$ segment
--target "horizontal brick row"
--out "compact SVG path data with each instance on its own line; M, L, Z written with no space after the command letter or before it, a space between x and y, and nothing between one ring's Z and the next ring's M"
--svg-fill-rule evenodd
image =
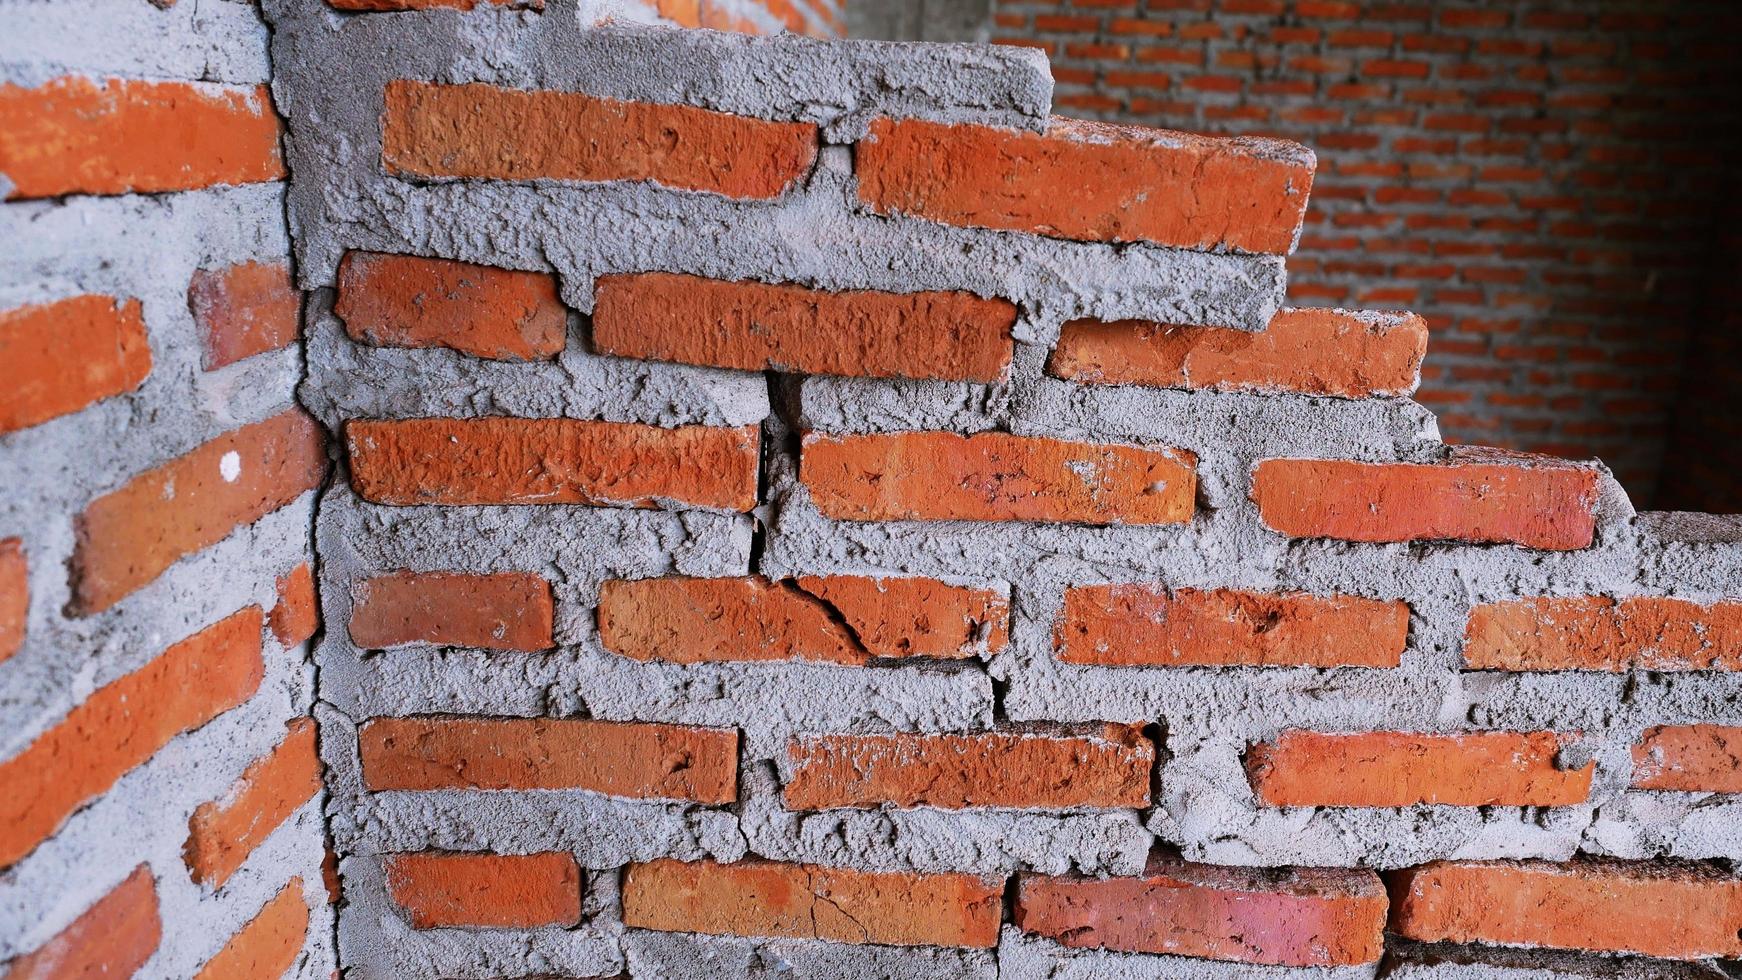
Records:
M1267 806L1396 807L1418 804L1548 806L1580 804L1589 797L1594 763L1563 771L1556 762L1564 740L1554 733L1477 732L1439 735L1401 732L1338 734L1289 731L1274 741L1251 746L1245 759L1255 795Z
M1635 597L1619 599L1597 596L1527 598L1478 606L1471 614L1465 635L1464 660L1471 669L1522 671L1560 670L1625 671L1742 670L1742 602L1722 602L1706 605L1670 597Z
M544 273L514 271L441 259L353 251L346 254L339 267L337 298L333 308L353 340L376 346L414 348L445 348L482 358L502 360L526 360L551 357L561 352L566 344L567 311L559 299L555 277Z
M385 861L387 892L416 929L456 927L501 928L531 928L577 925L581 912L581 871L573 855L550 852L518 855L427 852L390 855Z
M0 434L21 430L78 411L98 401L138 389L150 372L152 357L140 300L83 295L52 302L24 306L0 312L0 362L7 364L7 384L0 388ZM67 369L76 362L78 370Z
M518 572L486 574L405 572L366 578L355 585L349 631L352 641L362 647L384 648L410 644L441 644L510 651L535 652L553 647L554 602L550 583L538 574Z

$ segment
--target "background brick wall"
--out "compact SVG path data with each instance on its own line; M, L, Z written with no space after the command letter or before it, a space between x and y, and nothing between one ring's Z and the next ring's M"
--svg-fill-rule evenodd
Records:
M1507 2L1344 0L997 0L994 41L1042 47L1054 59L1058 109L1072 114L1203 132L1283 136L1311 145L1321 158L1307 223L1289 271L1291 301L1311 305L1409 307L1428 319L1435 353L1416 398L1435 409L1448 439L1605 460L1641 502L1655 501L1662 470L1663 506L1742 511L1737 479L1714 479L1710 465L1735 473L1729 429L1700 434L1701 418L1722 405L1702 396L1684 411L1691 435L1664 458L1679 393L1700 387L1731 358L1683 357L1690 335L1722 346L1727 302L1711 313L1702 299L1709 282L1728 282L1735 260L1720 258L1719 219L1736 172L1739 76L1730 42L1742 15L1724 0Z
M9 977L327 978L335 968L332 909L322 870L326 849L308 641L317 631L309 522L328 459L319 427L295 405L300 297L291 280L280 121L269 95L268 33L254 4L227 0L170 5L92 0L47 3L0 1L0 442L0 820L0 971Z

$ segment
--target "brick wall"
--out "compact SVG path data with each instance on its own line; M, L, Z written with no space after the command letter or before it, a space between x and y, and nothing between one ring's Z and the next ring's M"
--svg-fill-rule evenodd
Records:
M1701 478L1703 451L1664 452L1690 333L1721 336L1698 302L1710 264L1724 189L1734 178L1737 73L1727 40L1742 23L1735 6L1718 0L1481 3L1470 0L998 0L994 40L1041 47L1054 58L1058 108L1072 114L1203 132L1281 136L1310 144L1321 156L1312 205L1290 273L1290 300L1305 305L1407 307L1425 316L1435 339L1418 400L1436 410L1447 438L1576 457L1601 456L1642 502L1653 502L1662 469L1666 505L1699 505L1676 485ZM1724 509L1742 509L1730 493Z
M0 887L0 972L19 977L328 977L334 967L333 918L322 874L324 839L308 641L316 631L309 520L328 462L319 426L295 406L299 296L291 281L280 121L269 95L268 31L249 2L152 4L83 0L43 4L0 1L0 392Z

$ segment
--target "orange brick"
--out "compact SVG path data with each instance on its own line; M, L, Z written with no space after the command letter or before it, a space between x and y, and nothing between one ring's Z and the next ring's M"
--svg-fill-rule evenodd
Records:
M13 865L59 828L77 809L101 794L180 734L198 728L254 695L265 673L261 652L262 613L251 606L172 646L144 667L99 689L20 753L0 765L0 784L10 788L0 796L0 869Z
M1702 605L1686 600L1663 597L1612 598L1597 596L1537 597L1476 606L1467 625L1464 656L1469 668L1485 670L1589 670L1619 672L1639 669L1659 671L1700 670L1742 670L1742 603L1731 602Z
M869 136L854 147L861 199L881 213L898 212L952 224L1028 232L1087 241L1146 241L1169 246L1281 254L1291 251L1303 218L1315 164L1311 152L1295 144L1271 140L1218 138L1054 117L1046 134L972 125L954 125L918 120L873 120Z
M761 578L668 578L605 582L601 589L598 620L601 641L608 650L636 659L690 663L719 661L803 659L862 665L876 658L918 657L961 658L1002 650L1007 640L1008 600L992 591L955 586L925 578L877 578L853 576L809 576L786 582L770 582Z
M924 292L901 294L861 290L835 292L755 282L730 282L667 273L603 276L598 282L593 320L593 344L603 354L757 371L766 370L855 376L966 380L991 383L1005 379L1012 354L1015 305L1003 299L983 299L966 292Z
M1287 392L1355 398L1407 394L1414 389L1427 341L1426 322L1412 314L1351 312L1326 309L1285 309L1275 314L1266 330L1255 333L1227 328L1175 325L1129 320L1106 322L1086 320L1067 321L1048 365L1052 375L1081 382L1232 391Z
M581 873L572 854L552 852L517 855L425 852L390 855L385 860L387 886L390 896L407 914L414 929L470 927L523 929L550 926L572 926L578 923L581 910Z
M1396 667L1408 640L1409 608L1403 601L1383 601L1351 596L1319 596L1302 593L1263 594L1229 589L1203 590L1144 585L1100 585L1069 588L1054 639L1060 661L1092 665L1220 666Z
M195 980L230 980L247 977L256 978L282 977L295 963L307 939L309 911L303 896L303 884L300 877L293 877L195 976Z
M625 876L622 895L624 924L632 928L737 936L811 938L840 942L906 946L959 946L985 948L996 946L1001 910L1002 880L963 874L880 873L749 859L731 864L663 859L630 866Z
M312 637L320 625L318 604L310 565L305 562L277 579L276 586L277 602L269 613L268 622L275 637L286 648L297 646Z
M26 635L29 607L28 563L21 538L0 539L0 662L4 662L21 648Z
M889 434L845 436L806 434L802 445L801 476L819 510L828 517L844 520L946 520L1071 522L1093 524L1183 524L1191 519L1196 494L1195 455L1181 450L1081 443L996 433L966 436L945 432L906 432Z
M349 629L352 640L361 647L375 648L417 643L457 645L489 649L534 652L553 647L554 602L550 583L535 573L516 572L487 574L402 572L368 579L358 583Z
M248 766L223 799L200 804L189 819L189 835L184 847L184 860L195 883L218 889L274 831L320 791L322 768L316 752L316 726L311 718L299 718L287 723L288 735L270 753Z
M298 408L223 435L172 461L138 475L118 489L94 500L77 519L77 540L74 556L74 609L79 616L100 612L147 584L181 558L219 542L236 529L252 523L319 486L327 469L321 429Z
M1139 726L1106 725L1091 734L1067 735L1038 732L991 732L965 735L945 734L801 735L788 746L794 772L783 790L787 809L797 810L894 805L901 808L924 806L937 808L1002 807L1023 809L1140 808L1148 806L1156 750Z
M161 940L161 924L154 879L148 865L140 864L130 875L41 948L11 961L6 980L71 980L75 978L129 977L135 975L156 950Z
M1373 963L1382 954L1387 898L1379 877L1365 869L1286 869L1217 867L1152 856L1143 876L1104 878L1019 876L1015 925L1068 946L1175 955L1278 966L1327 967Z
M738 731L661 724L574 719L378 718L366 722L359 732L359 748L365 784L372 791L462 789L499 790L585 790L626 798L684 800L714 805L736 801Z
M1660 726L1647 729L1633 750L1634 773L1631 786L1638 789L1712 793L1742 793L1742 727L1707 724Z
M86 78L65 76L31 89L11 83L0 85L0 170L13 184L7 200L78 194L154 193L280 180L285 176L278 145L280 127L267 87L192 82Z
M152 357L139 299L120 301L105 296L83 295L46 304L30 305L0 312L0 362L7 365L7 383L0 387L0 434L20 430L82 409L98 401L137 389L151 370Z
M1376 732L1345 734L1285 731L1274 742L1252 745L1246 756L1246 765L1255 795L1268 806L1397 807L1426 804L1473 806L1566 806L1584 802L1589 796L1594 766L1591 762L1576 770L1557 769L1555 759L1562 745L1562 737L1550 732L1478 732L1447 734Z
M1557 459L1467 448L1456 450L1448 464L1366 463L1343 460L1275 459L1260 461L1254 472L1252 495L1268 528L1295 538L1323 537L1366 542L1393 542L1442 539L1513 544L1549 550L1576 550L1590 546L1594 536L1598 473L1593 467Z
M447 348L477 357L501 360L527 360L552 357L565 348L568 311L559 298L555 278L547 273L516 271L442 259L352 251L340 263L335 311L352 339L376 346L414 348Z
M767 121L686 106L617 101L576 92L510 90L482 84L443 85L401 80L388 83L383 121L383 162L390 173L426 177L590 181L647 180L673 188L716 193L737 198L774 198L808 173L818 154L818 136L815 124Z
M697 426L664 428L648 425L556 419L487 418L471 419L432 418L400 421L354 420L346 426L353 487L365 500L391 505L558 504L647 507L675 504L747 512L757 504L759 427L752 425L734 429Z
M1634 862L1586 860L1560 864L1544 861L1440 862L1385 875L1392 897L1391 931L1406 938L1434 942L1473 942L1637 954L1672 959L1742 956L1742 878L1706 865L1678 862Z
M215 270L196 270L191 277L188 300L204 346L203 365L206 370L213 370L258 354L287 347L296 342L300 331L300 294L293 285L287 263L247 262Z

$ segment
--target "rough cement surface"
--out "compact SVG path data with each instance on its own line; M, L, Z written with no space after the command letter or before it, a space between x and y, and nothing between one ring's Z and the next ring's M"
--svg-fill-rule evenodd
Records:
M1334 968L1298 968L1222 962L1174 956L1070 948L1042 937L1028 935L1008 924L1003 928L998 949L999 980L1369 980L1376 976L1376 966Z
M1412 944L1388 955L1381 975L1389 980L1724 980L1731 975L1705 963L1674 963L1636 957L1608 957L1547 951L1465 947L1431 944Z
M665 933L632 929L624 933L623 946L631 976L675 980L711 980L725 976L750 980L960 980L1000 980L1000 966L991 951L847 944L791 939L749 939Z
M180 79L232 83L257 83L269 80L268 40L255 5L249 0L191 0L166 9L132 0L0 0L0 83L32 87L67 74L104 77Z

